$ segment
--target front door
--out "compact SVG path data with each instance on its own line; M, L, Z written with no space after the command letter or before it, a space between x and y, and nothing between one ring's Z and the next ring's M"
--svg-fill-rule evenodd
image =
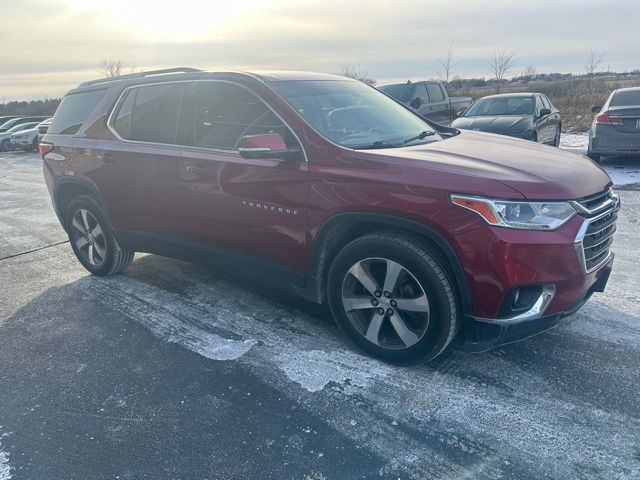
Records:
M184 213L182 224L183 232L196 243L251 257L291 272L303 273L302 260L305 256L306 234L307 165L303 156L299 159L243 159L238 152L239 140L245 135L272 132L280 133L288 146L301 148L294 134L268 106L247 88L232 82L211 80L193 83L185 99L185 106L180 129L184 145L178 175L178 183L182 185L182 191L189 192L188 207Z

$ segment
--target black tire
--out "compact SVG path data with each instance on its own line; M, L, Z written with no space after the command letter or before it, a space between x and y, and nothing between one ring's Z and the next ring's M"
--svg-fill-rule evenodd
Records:
M7 140L3 140L0 144L0 150L1 152L5 152L8 151L9 141Z
M535 130L532 134L531 139L532 142L538 143L538 136L536 131Z
M70 202L65 219L71 245L76 256L85 269L94 275L105 276L123 272L132 263L135 252L122 249L115 238L108 216L103 206L91 196L82 195L75 198ZM88 222L89 228L83 228Z
M560 146L561 134L561 126L559 123L554 140L553 146L558 147Z
M403 232L383 231L365 235L353 241L343 248L334 259L328 275L327 288L329 304L334 318L341 329L357 346L370 355L391 363L404 364L424 363L434 358L442 352L456 335L461 323L461 311L454 286L440 257L430 246L420 239ZM343 302L344 287L350 282L358 282L349 270L360 263L379 260L387 262L387 270L383 276L387 276L390 263L403 267L403 278L415 283L423 290L419 295L427 296L429 312L425 313L426 321L422 326L412 322L415 315L404 310L397 304L397 320L405 320L404 325L412 328L418 342L407 347L400 340L401 346L392 348L383 345L379 339L385 336L385 328L389 338L399 331L392 324L392 316L386 315L379 321L375 336L375 342L366 338L379 308L385 306L381 303L375 303L375 298L370 298L373 305L350 310L358 313L365 322L368 316L371 322L365 334L352 317L348 315ZM399 290L395 290L385 302L391 301L398 294L397 301L401 302ZM382 285L383 277L376 285ZM365 292L365 297L369 298L370 294Z

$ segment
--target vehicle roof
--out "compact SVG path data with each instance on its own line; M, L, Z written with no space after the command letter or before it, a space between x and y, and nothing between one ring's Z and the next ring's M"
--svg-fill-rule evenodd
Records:
M179 67L174 69L157 70L104 78L85 82L79 85L68 93L84 90L90 88L105 88L116 82L126 82L127 84L150 83L150 81L179 80L183 79L192 80L215 77L222 75L228 76L249 77L265 82L308 80L330 80L357 81L347 77L317 72L274 70L266 70L244 71L236 70L204 71L186 67Z
M420 81L398 82L381 84L376 87L380 88L382 87L397 86L410 86L415 84L428 83L439 84L442 82L435 80L418 80Z
M621 92L632 91L640 91L640 87L623 87L625 88L620 88L615 90L615 93Z
M518 97L528 97L533 96L539 94L532 92L514 92L516 93L511 93L497 94L485 96L480 98L481 99L499 98Z

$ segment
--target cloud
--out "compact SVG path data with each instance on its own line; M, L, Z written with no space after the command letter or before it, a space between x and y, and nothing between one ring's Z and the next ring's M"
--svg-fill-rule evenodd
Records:
M455 42L458 65L454 74L466 76L488 76L487 60L494 49L516 50L521 66L532 65L539 71L580 71L588 50L593 46L606 53L605 64L620 70L640 67L635 50L640 4L635 0L611 2L564 0L540 0L536 2L484 1L474 0L454 2L406 0L384 1L336 1L234 0L214 1L184 0L168 3L146 0L4 0L0 26L4 40L0 53L0 98L42 95L59 95L81 81L98 77L97 65L103 58L120 58L125 64L145 68L186 65L204 68L282 68L338 72L342 63L358 63L374 78L381 80L430 77L451 41Z

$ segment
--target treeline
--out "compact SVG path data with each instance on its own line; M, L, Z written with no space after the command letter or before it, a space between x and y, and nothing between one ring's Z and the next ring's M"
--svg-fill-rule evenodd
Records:
M584 74L560 73L538 73L524 74L513 76L512 78L503 80L503 84L517 84L531 82L547 82L570 81L585 80L589 77ZM454 89L473 88L495 86L496 80L492 78L488 79L484 78L461 78L455 77L448 82L448 87ZM593 78L608 79L616 79L633 78L640 79L640 70L632 70L634 71L621 73L617 72L597 72L592 75Z
M11 101L4 103L0 103L0 116L9 115L29 116L42 115L53 115L55 112L61 100L60 98L53 98L51 99L15 101Z

